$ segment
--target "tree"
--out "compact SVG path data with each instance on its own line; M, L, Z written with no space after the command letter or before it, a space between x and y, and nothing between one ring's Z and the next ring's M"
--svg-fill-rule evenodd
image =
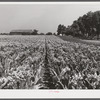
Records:
M38 30L34 29L32 33L32 35L38 35Z
M40 33L39 35L44 35L44 33Z
M100 33L100 11L92 12L91 11L89 12L86 14L85 14L77 19L77 20L74 21L73 24L69 26L65 29L64 26L64 25L59 24L61 25L59 25L57 31L59 36L59 34L64 34L69 35L69 34L75 37L83 38L88 39L94 39L95 35L96 36L98 40L99 39ZM65 32L63 31L65 30Z
M48 33L45 34L47 35L52 35L52 32L48 32Z
M100 11L96 11L98 12L94 12L94 17L93 15L95 23L95 25L94 23L96 30L97 39L99 39L100 31Z
M66 33L66 26L59 24L58 27L57 31L57 35L63 34L62 35Z
M53 35L56 35L56 33L53 33Z
M69 25L66 29L65 35L72 35L73 37L73 31L71 27Z

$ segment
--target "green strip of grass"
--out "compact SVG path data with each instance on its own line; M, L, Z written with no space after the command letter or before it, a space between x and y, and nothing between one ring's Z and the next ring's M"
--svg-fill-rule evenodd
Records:
M60 38L64 40L65 41L75 42L78 43L82 43L90 45L100 46L100 42L96 42L93 40L92 39L90 43L90 40L84 40L72 37L73 36L57 36Z

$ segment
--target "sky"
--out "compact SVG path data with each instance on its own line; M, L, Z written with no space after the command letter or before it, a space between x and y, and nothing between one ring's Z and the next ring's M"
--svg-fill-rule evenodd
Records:
M11 30L22 29L35 29L39 30L39 33L44 32L42 33L52 32L54 32L53 33L57 31L57 28L59 24L63 24L63 25L67 26L72 24L74 20L78 19L79 16L83 16L85 14L90 11L96 11L100 10L100 3L95 4L91 3L85 4L84 3L76 4L78 3L74 4L45 4L41 3L43 4L0 4L0 33L6 32L10 32Z

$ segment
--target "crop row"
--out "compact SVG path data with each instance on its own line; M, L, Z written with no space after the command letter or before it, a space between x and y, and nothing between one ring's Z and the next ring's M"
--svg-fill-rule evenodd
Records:
M17 38L11 37L6 37L0 38L0 43L2 44L0 47L0 88L3 89L99 89L100 87L100 47L98 46L84 44L80 43L76 43L67 41L64 41L58 37L54 36L34 36L30 37L26 36L27 37L15 37Z
M62 87L58 87L60 88L69 89L99 89L100 87L100 47L98 46L82 44L83 43L76 43L65 41L62 40L57 37L49 37L47 38L49 61L50 67L53 71L55 74L57 81L56 79L56 83L60 83Z

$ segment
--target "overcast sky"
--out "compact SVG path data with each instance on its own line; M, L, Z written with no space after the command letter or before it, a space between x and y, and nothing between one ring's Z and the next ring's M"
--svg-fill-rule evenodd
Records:
M64 24L66 26L71 25L75 19L76 20L79 16L81 16L89 11L95 11L100 10L100 3L96 4L98 5L92 4L30 4L32 5L26 4L22 5L16 4L11 4L13 5L7 4L0 4L0 32L10 32L11 30L18 29L38 29L40 33L41 32L45 32L45 33L50 31L52 32L56 32L58 24Z

